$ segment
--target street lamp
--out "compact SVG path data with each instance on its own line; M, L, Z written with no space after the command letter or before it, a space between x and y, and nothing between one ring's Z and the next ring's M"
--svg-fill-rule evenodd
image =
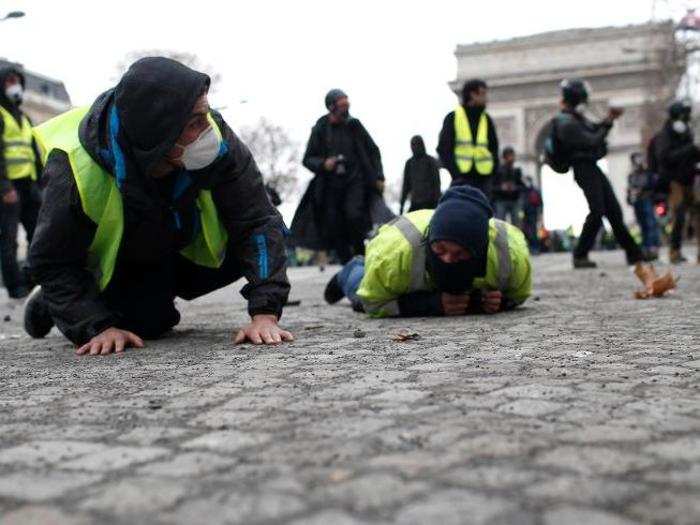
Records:
M17 18L21 18L25 16L25 13L22 11L12 11L0 19L0 21L3 21L9 19Z

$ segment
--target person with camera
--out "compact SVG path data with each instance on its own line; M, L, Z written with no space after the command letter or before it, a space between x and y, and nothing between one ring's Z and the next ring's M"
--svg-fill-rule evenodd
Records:
M592 122L582 112L588 101L589 95L586 83L578 78L561 82L561 111L556 120L556 135L574 172L574 179L584 193L589 209L578 243L573 251L573 266L577 269L594 268L598 265L588 258L602 224L602 218L606 217L611 225L615 238L625 251L628 265L639 265L644 259L642 251L632 237L624 223L621 207L608 178L596 163L607 155L607 137L614 123L623 113L623 109L611 107L605 119L597 123Z
M384 186L384 177L379 149L361 122L349 114L350 103L347 94L339 89L333 89L325 96L325 105L329 112L318 120L312 130L303 159L304 166L315 174L295 214L291 229L295 245L312 250L333 250L343 265L355 255L364 254L364 240L372 225L368 204L372 193L382 193Z
M695 144L692 130L690 126L691 116L691 108L689 104L677 100L668 108L668 118L663 127L652 140L654 157L660 174L660 186L668 196L668 202L672 215L673 225L671 237L669 256L670 262L674 264L682 263L688 261L681 252L683 232L685 228L686 215L693 206L695 198L693 188L697 172L696 164L700 161L700 148ZM700 221L696 212L696 228L700 229ZM697 259L700 264L700 251ZM700 231L697 234L700 239Z
M520 217L520 213L522 209L522 198L525 188L523 181L522 171L520 167L515 166L516 155L513 147L507 145L502 152L502 162L494 178L493 197L492 201L494 206L496 219L505 220L507 216L511 224L522 229L522 222Z

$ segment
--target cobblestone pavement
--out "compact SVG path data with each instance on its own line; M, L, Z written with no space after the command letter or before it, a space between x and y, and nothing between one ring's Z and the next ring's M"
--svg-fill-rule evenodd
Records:
M699 344L700 266L682 266L678 293L661 301L632 300L634 281L619 252L595 255L602 264L599 270L572 272L568 256L537 257L535 297L517 312L491 317L372 321L352 312L346 304L329 307L320 300L327 274L310 268L291 271L295 295L303 305L287 310L284 323L296 332L297 342L278 348L231 347L230 326L246 319L243 302L230 289L182 306L183 323L170 337L119 357L78 358L57 334L35 342L20 333L20 311L9 312L0 341L0 523L296 523L325 524L372 523L603 524L700 522L700 348ZM390 337L404 329L421 335L417 341L396 343Z

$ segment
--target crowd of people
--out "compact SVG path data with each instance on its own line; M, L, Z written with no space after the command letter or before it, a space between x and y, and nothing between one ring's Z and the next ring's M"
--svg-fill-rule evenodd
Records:
M294 338L278 324L291 287L286 275L288 242L335 258L344 266L328 282L324 299L332 304L347 296L354 309L374 317L491 314L514 309L528 298L532 288L531 253L538 253L542 196L532 178L521 173L513 147L500 148L496 126L487 111L488 85L478 78L465 83L458 106L444 118L435 157L428 154L422 136L410 138L411 156L405 164L398 218L384 203L385 182L380 150L361 121L351 115L348 94L336 88L325 96L326 113L313 126L302 163L314 174L288 231L275 207L280 201L273 187L266 185L251 153L208 102L209 77L169 58L151 57L136 61L116 84L88 106L74 109L34 128L20 109L24 84L21 70L0 71L0 123L3 127L0 160L2 278L11 297L26 297L24 327L32 337L42 338L55 326L76 345L78 354L106 355L163 335L181 320L174 299L193 299L246 277L242 293L247 300L251 322L235 334L235 341L274 344ZM686 105L672 105L668 121L650 147L655 164L634 156L629 198L642 225L643 248L637 244L622 220L622 210L609 181L596 162L607 154L606 137L622 110L613 108L602 122L591 122L580 109L588 100L588 86L578 79L561 83L561 112L553 117L545 159L558 171L571 169L591 208L573 255L573 268L595 268L588 256L606 216L644 288L651 290L655 272L647 261L658 256L659 240L655 232L652 195L666 180L674 222L670 256L678 263L685 213L693 206L695 165L700 156L689 128L690 112ZM25 270L17 264L17 226L24 224L30 246ZM440 168L451 174L450 188L441 195Z

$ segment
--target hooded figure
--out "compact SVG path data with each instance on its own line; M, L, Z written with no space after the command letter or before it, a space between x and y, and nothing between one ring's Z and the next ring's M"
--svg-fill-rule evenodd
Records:
M422 209L434 209L440 197L440 185L439 162L433 157L427 154L422 136L415 135L411 140L412 157L407 160L404 169L404 174L400 205L400 212L403 213L405 202L410 196L411 204L409 211L414 211Z
M436 209L411 212L382 227L376 237L368 244L366 259L355 258L330 280L325 291L325 300L332 304L347 296L356 310L363 310L373 317L403 316L460 315L479 312L494 313L513 308L525 301L531 292L531 269L527 244L520 230L504 222L492 218L493 213L484 193L467 185L448 189Z
M355 254L364 253L364 240L371 228L373 220L370 210L377 210L377 216L384 209L381 194L384 178L379 149L361 122L350 114L348 97L341 89L332 89L323 100L329 112L318 120L312 130L303 159L303 165L315 175L308 187L296 211L291 227L293 243L297 246L313 250L334 250L341 262L345 263Z
M46 204L42 209L29 259L33 275L42 288L34 295L25 315L25 327L31 335L42 338L54 322L67 338L91 353L109 353L114 348L100 339L112 329L126 333L126 343L157 337L180 322L174 304L175 296L191 300L245 276L249 283L242 289L253 323L238 335L256 342L277 342L288 334L266 327L274 339L262 338L258 330L261 319L275 326L288 293L282 219L269 201L254 158L216 111L209 109L206 97L210 78L171 59L153 56L134 62L116 87L100 95L90 108L75 109L37 128L41 139L48 145ZM96 198L117 193L102 202L104 209L95 219ZM90 171L90 177L72 171L77 159ZM73 143L66 131L78 131ZM99 219L109 215L110 223ZM99 264L97 273L90 265Z
M26 233L27 242L31 242L35 228L41 199L37 183L38 176L41 171L40 156L33 135L31 122L21 109L25 84L25 78L20 68L11 66L0 69L0 267L2 271L2 279L11 298L21 298L29 293L30 281L25 271L21 271L17 261L17 244L18 226L21 222Z

